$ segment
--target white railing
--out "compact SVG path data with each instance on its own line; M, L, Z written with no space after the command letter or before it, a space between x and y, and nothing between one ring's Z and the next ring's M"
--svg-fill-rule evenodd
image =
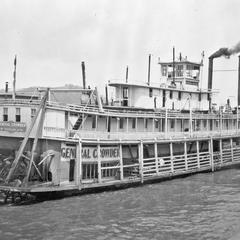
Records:
M238 131L234 130L211 131L196 131L191 134L188 132L169 132L166 134L163 132L107 132L103 131L71 130L67 130L63 128L45 127L43 129L43 137L49 137L77 139L123 139L121 140L128 139L136 140L145 139L166 139L199 138L203 138L214 137L227 136L232 137L240 135L240 128Z

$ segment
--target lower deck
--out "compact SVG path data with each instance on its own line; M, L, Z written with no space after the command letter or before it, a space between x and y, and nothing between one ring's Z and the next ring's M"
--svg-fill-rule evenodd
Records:
M195 138L172 140L173 139L163 140L154 139L142 140L127 140L123 141L119 140L91 140L77 139L76 141L66 142L41 139L35 157L28 181L24 178L26 174L28 163L27 153L24 153L14 174L14 179L10 182L6 184L3 180L14 156L9 156L3 160L3 155L10 152L14 153L14 149L0 149L0 159L1 167L0 176L2 180L0 190L4 192L23 193L29 193L35 195L66 193L78 193L101 189L138 185L152 181L157 181L207 171L213 171L236 165L240 165L240 137L239 135L214 138L210 137L206 138ZM15 145L13 140L9 139L9 146L14 147ZM29 142L29 150L33 146Z

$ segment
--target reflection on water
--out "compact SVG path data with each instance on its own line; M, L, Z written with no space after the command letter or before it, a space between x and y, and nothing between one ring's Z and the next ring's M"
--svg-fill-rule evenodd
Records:
M62 199L24 206L0 206L0 233L1 239L118 239L211 239L239 239L240 225L240 169L233 169L219 172L204 174L200 174L192 176L140 187L111 192L106 192Z

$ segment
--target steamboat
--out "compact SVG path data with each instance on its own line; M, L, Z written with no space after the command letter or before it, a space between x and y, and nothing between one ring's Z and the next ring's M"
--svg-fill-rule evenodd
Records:
M231 108L229 100L225 107L216 108L213 101L213 95L218 93L212 89L213 69L213 59L222 55L229 56L229 52L225 49L222 54L218 52L209 57L208 76L208 89L200 89L203 61L194 62L180 56L175 61L175 50L173 50L173 59L168 62L159 62L161 76L157 85L150 82L150 71L151 55L149 55L148 82L143 84L129 83L127 70L125 81L110 81L106 87L106 99L102 100L97 89L86 88L84 62L82 62L83 88L40 89L34 94L24 94L15 90L15 78L13 82L13 91L9 93L7 84L5 91L0 94L0 189L2 198L6 202L15 202L23 200L30 195L39 198L47 198L77 194L107 189L127 187L196 173L213 171L233 166L240 164L240 130L238 107ZM114 89L115 95L111 100L108 96L109 89ZM16 62L13 76L16 77ZM238 96L238 106L240 101L240 96Z

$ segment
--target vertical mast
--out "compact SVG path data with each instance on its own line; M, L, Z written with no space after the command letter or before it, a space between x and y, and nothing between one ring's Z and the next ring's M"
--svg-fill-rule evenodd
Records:
M14 65L13 80L13 90L12 99L15 100L16 94L16 68L17 60L17 56L15 55L14 61Z
M86 80L85 67L85 63L83 62L81 63L82 71L83 85L83 89L86 89Z
M127 65L126 72L126 83L128 83L128 67Z
M173 81L172 81L175 86L175 47L173 47Z
M151 54L149 54L148 68L148 80L147 84L150 85L150 75L151 61Z
M239 60L238 65L238 97L237 108L238 110L238 106L240 105L240 54L238 57Z

